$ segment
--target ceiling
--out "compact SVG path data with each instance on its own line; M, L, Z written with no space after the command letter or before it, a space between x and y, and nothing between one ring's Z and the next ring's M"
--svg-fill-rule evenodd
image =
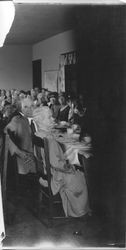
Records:
M74 28L79 21L80 18L77 13L77 8L78 8L76 4L50 4L29 4L21 3L23 4L15 3L15 7L16 11L15 18L13 24L9 33L7 36L5 43L7 45L32 45L36 43L46 39L59 33L61 33L67 30ZM109 2L110 4L114 3L115 4L119 4L120 0L86 0L82 0L84 1L84 5L79 5L80 9L79 12L80 11L84 8L81 6L85 6L85 2L89 1L89 3L93 1L94 4L98 3L101 4ZM83 13L85 17L85 23L87 23L88 17L88 13L86 7Z
M72 5L54 4L15 4L16 12L14 21L10 31L6 39L5 44L8 45L21 45L25 44L28 45L32 45L38 42L57 34L73 28L74 23L74 19L73 10L74 6Z

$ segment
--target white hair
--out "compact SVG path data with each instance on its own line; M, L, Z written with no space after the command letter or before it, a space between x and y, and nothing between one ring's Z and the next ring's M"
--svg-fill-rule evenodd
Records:
M34 105L34 104L31 98L26 98L28 97L21 99L21 105L22 109L24 106L28 106L29 107Z

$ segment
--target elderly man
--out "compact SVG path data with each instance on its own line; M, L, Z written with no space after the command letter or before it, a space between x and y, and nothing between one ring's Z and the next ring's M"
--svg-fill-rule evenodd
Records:
M10 157L8 162L7 175L7 190L9 190L9 193L13 192L17 195L19 195L31 198L30 201L30 206L33 210L36 209L36 205L38 192L38 177L36 159L34 155L34 137L37 142L36 138L39 140L40 139L40 146L41 144L41 138L35 137L33 133L30 125L32 117L32 112L34 107L33 102L30 98L25 98L21 100L20 106L20 110L13 115L5 128L5 132L9 135L9 145ZM9 195L10 199L11 195Z
M10 137L9 149L12 156L16 155L18 171L19 174L23 174L34 173L36 172L36 168L34 159L33 154L33 150L32 135L31 128L29 124L28 117L32 117L33 104L32 100L28 99L30 98L26 98L22 100L21 101L21 111L19 112L14 116L12 118L8 124L5 129L8 133Z

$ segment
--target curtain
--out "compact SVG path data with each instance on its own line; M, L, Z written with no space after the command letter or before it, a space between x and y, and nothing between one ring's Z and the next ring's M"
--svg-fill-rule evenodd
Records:
M59 93L62 92L66 91L65 90L65 65L76 64L77 62L77 52L75 51L73 51L68 53L62 54L60 55L59 62L59 67L57 80L58 90Z

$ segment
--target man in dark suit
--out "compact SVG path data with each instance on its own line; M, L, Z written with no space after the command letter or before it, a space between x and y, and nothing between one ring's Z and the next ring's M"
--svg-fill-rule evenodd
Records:
M25 99L21 101L21 111L16 114L11 120L6 127L6 131L8 132L10 138L9 143L9 149L12 156L15 155L16 155L18 171L19 174L21 174L36 173L36 165L33 159L34 159L33 155L33 151L32 134L28 119L28 117L31 117L32 115L33 103L30 99L26 98Z
M33 104L32 99L26 98L20 101L20 109L12 114L11 115L10 119L7 119L8 123L5 128L5 132L9 135L9 150L10 154L8 156L7 177L7 193L9 190L8 196L9 200L13 199L13 193L17 195L14 197L18 197L18 195L28 198L28 203L33 210L36 210L36 205L38 194L38 176L36 160L34 154L34 141L41 144L41 138L35 137L33 133L29 122L29 118L33 119L32 118ZM9 115L6 113L7 117Z

